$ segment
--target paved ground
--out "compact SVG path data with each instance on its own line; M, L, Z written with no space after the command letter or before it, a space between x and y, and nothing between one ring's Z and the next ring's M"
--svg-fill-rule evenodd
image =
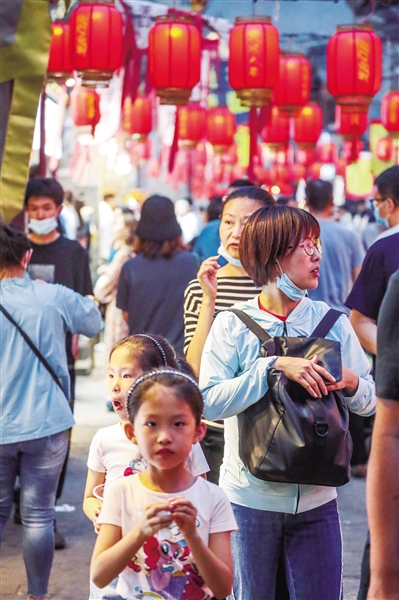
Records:
M60 551L56 551L49 588L51 600L88 600L89 565L95 538L92 526L81 510L81 506L86 475L86 462L89 444L95 432L99 427L113 424L117 418L105 409L106 395L106 381L104 365L100 346L95 353L95 367L90 376L78 377L75 410L76 425L73 432L71 454L65 487L60 503L75 507L72 512L57 512L58 527L67 540L67 549ZM357 594L361 556L367 529L365 503L365 480L354 480L339 490L339 502L344 542L344 600L355 600ZM26 587L25 572L21 552L22 527L14 524L11 520L7 526L1 551L0 586L0 600L16 600L26 597Z

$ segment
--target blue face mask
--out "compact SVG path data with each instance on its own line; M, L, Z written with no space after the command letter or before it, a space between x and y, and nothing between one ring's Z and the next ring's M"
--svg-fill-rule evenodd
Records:
M281 276L277 276L276 280L276 284L279 289L289 298L293 301L299 301L306 295L306 291L300 288L294 284L287 274L283 272L280 265L277 260L277 263L281 271Z
M218 249L218 255L222 256L227 262L233 265L238 267L242 267L242 262L238 259L233 258L228 252L222 243L221 243Z
M389 228L389 224L386 218L381 217L379 211L377 207L374 207L374 215L377 223L383 227L387 229Z

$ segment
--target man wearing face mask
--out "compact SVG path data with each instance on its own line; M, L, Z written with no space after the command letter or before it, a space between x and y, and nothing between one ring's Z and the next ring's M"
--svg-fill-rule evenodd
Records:
M375 190L374 205L380 219L385 219L388 229L379 235L367 252L359 275L345 303L351 310L350 320L358 336L363 348L376 356L377 322L379 310L391 276L399 267L399 166L393 166L381 173L375 181Z
M28 218L29 238L32 249L32 255L28 270L29 274L33 280L40 280L50 283L61 284L84 296L93 295L93 290L90 275L88 253L77 241L67 239L58 230L58 218L62 210L64 192L60 184L54 178L42 178L38 177L28 181L24 200L25 210ZM74 364L75 360L73 349L75 345L72 334L68 332L66 338L66 348L68 367L71 382L70 399L71 408L73 409L75 376ZM61 495L66 469L65 463L57 493L57 500ZM60 549L66 544L58 533L56 541Z

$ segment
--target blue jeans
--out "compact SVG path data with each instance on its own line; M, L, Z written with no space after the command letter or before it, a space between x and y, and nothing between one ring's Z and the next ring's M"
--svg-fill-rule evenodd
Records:
M232 504L238 528L232 535L232 548L234 571L234 582L231 600L274 600L276 577L279 555L283 556L289 593L292 600L342 600L342 542L337 503L333 500L324 505L302 513L292 514L258 510Z
M68 447L68 430L47 437L23 442L0 445L0 544L5 525L10 516L12 508L14 488L19 464L19 473L21 490L20 503L20 508L23 527L23 555L28 581L28 595L39 597L46 595L54 553L54 513L55 497L58 481Z

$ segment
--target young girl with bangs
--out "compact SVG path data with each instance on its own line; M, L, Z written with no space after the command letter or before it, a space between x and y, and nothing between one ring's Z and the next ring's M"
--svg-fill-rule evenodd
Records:
M261 357L260 341L233 312L225 311L216 316L203 351L200 376L200 384L205 400L205 417L211 420L225 418L225 451L221 470L220 485L228 494L239 528L232 535L234 570L233 598L244 600L274 600L276 575L279 555L283 557L290 598L336 600L342 599L342 543L335 487L265 481L252 476L239 457L237 415L262 398L268 389L268 372L271 366L283 372L288 379L302 385L314 399L319 399L329 391L340 389L349 410L364 416L371 415L375 409L374 385L369 372L369 363L346 316L342 313L326 337L341 343L343 370L341 381L336 382L333 376L317 362L317 356L312 360L282 356ZM250 216L243 230L240 245L240 258L245 271L261 288L261 293L251 300L234 305L255 320L270 336L309 336L330 308L323 302L309 300L305 291L317 287L322 253L319 224L309 213L286 205L257 210Z
M96 585L103 587L119 575L117 596L104 596L104 600L128 600L150 598L157 600L182 600L224 598L232 589L232 564L230 542L230 533L236 526L230 505L224 492L217 486L189 472L186 467L186 461L193 445L201 440L205 432L205 426L202 421L203 399L197 384L189 375L164 368L143 374L131 387L128 398L129 423L125 427L126 434L139 449L147 465L147 469L130 477L117 479L106 490L102 509L98 521L101 525L91 563L91 576Z

